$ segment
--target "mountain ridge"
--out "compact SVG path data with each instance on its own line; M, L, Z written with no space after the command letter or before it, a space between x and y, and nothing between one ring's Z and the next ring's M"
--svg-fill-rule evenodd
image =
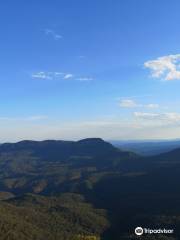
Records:
M155 156L147 157L143 157L128 151L122 151L111 144L99 138L90 138L77 141L59 141L55 140L35 141L21 141L17 143L11 143L0 146L0 189L2 202L0 202L0 214L2 211L2 220L0 224L5 223L4 229L11 232L11 236L10 240L17 240L21 237L24 240L35 239L40 240L44 238L43 231L44 225L47 229L47 233L52 235L49 239L55 239L59 240L61 235L63 240L87 240L91 239L95 240L100 239L104 240L135 239L133 233L129 233L129 229L134 229L134 223L145 224L149 226L157 224L157 220L152 220L150 213L154 214L152 219L159 219L159 226L165 226L163 221L167 219L171 224L174 223L180 226L180 209L179 205L180 193L178 183L180 179L180 162L180 148L170 152ZM15 223L18 227L14 231L18 237L13 238L13 231L9 231ZM162 214L167 214L177 215L172 220ZM22 234L25 227L25 235L30 234L28 239ZM34 235L30 235L34 227L35 229ZM102 215L102 209L108 214ZM37 226L33 223L38 219ZM169 211L168 207L171 204L172 206ZM3 209L6 208L6 215Z

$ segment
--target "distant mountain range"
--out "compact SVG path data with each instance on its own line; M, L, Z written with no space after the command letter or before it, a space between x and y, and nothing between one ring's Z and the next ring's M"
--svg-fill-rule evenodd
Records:
M176 148L180 147L180 140L178 139L176 140L156 140L152 141L148 140L135 141L131 140L127 141L122 141L124 140L118 141L119 140L110 141L114 146L119 148L123 150L123 149L127 151L132 151L138 154L145 156L150 156L170 151Z
M56 141L52 140L40 141L23 141L16 143L6 143L0 145L0 215L0 232L2 239L19 240L33 239L42 240L105 240L136 239L133 229L137 226L157 228L175 228L174 236L151 236L151 239L180 239L180 190L179 186L180 178L180 147L169 152L146 157L130 151L122 150L99 138L90 138L77 141Z

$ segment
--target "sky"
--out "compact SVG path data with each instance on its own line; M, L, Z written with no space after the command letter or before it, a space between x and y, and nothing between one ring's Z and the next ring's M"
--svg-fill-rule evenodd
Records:
M89 137L99 137L109 140L146 139L163 139L180 138L180 33L179 29L180 17L180 2L176 0L145 0L63 0L13 1L8 0L0 2L0 121L0 142L17 141L24 139L79 139Z

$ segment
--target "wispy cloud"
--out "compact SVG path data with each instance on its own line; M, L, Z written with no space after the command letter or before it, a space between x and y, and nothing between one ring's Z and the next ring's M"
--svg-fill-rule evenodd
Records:
M177 55L169 55L157 58L158 59L148 61L144 63L144 65L145 67L150 69L151 71L151 76L155 78L161 78L168 81L173 80L180 80L180 54L175 54Z
M138 95L126 96L119 97L117 98L118 100L125 99L132 99L136 98L134 99L141 98L145 98L152 97L152 94L146 94L142 95Z
M47 72L47 73L42 71L40 72L34 73L32 74L32 78L43 79L50 79L48 80L52 79L53 75L52 77L52 74L51 74Z
M152 103L144 105L144 107L151 109L154 109L159 108L159 104L155 104Z
M35 116L30 116L25 118L21 118L28 121L36 121L48 119L48 116L44 115L33 115Z
M95 80L91 77L80 77L75 80L82 81L90 81Z
M50 80L71 80L84 82L91 81L94 79L91 77L83 77L85 76L81 77L80 75L80 77L75 75L71 73L57 72L58 71L54 72L53 72L39 71L41 72L36 72L32 74L31 73L31 77L35 79Z
M64 75L63 78L64 79L71 79L75 76L73 74L69 73L68 73Z
M82 59L87 58L83 55L79 55L78 58L80 59Z
M48 119L48 116L44 115L32 115L34 116L20 117L6 117L0 116L0 121L36 121Z
M125 108L139 108L139 107L143 108L147 108L152 109L159 108L159 105L154 103L146 104L137 103L135 100L129 99L121 99L119 105L120 107Z
M70 74L69 74L61 72L49 72L42 71L34 73L31 76L32 78L37 79L52 80L67 79L69 79L67 78L74 75Z
M146 120L152 121L156 120L165 122L170 123L175 123L179 122L180 124L180 113L175 112L161 113L157 113L141 112L134 112L134 116L137 118L143 119Z
M119 104L120 107L127 108L133 108L141 106L134 101L135 100L129 99L122 99Z
M63 38L62 35L61 35L57 33L53 30L51 29L45 29L45 34L50 36L53 37L54 40L59 40Z

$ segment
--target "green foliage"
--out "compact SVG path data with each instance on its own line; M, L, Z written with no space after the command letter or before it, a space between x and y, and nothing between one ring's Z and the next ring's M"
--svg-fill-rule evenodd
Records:
M178 183L180 182L180 150L175 150L171 152L157 156L144 158L132 153L121 151L100 139L86 139L78 142L56 141L45 141L41 142L25 141L14 144L0 144L0 199L6 199L0 203L0 240L101 240L120 240L139 239L134 236L134 227L139 226L175 229L175 234L171 236L143 236L143 239L163 239L172 240L179 239L180 233L180 192ZM42 195L33 195L38 193Z
M88 236L79 235L75 236L72 240L100 240L100 237L96 236Z
M106 215L104 211L95 209L89 204L85 202L83 196L74 194L64 194L59 197L48 197L28 194L18 198L12 199L7 202L1 202L0 207L0 233L1 239L12 240L32 240L45 240L70 240L74 238L81 239L94 240L99 239L98 236L108 227L108 223L105 217Z

